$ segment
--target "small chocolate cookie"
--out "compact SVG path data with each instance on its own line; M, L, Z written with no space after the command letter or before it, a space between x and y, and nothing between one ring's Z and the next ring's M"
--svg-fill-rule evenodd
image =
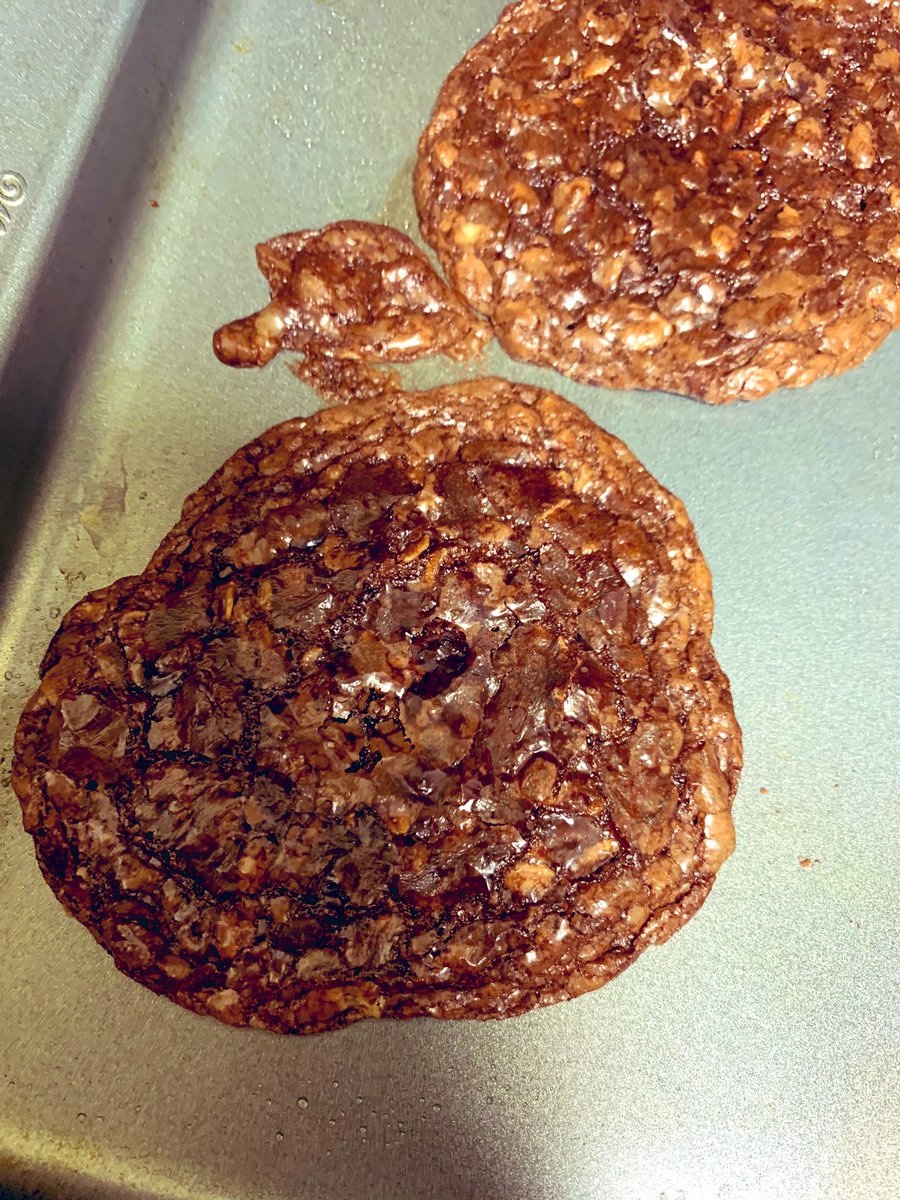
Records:
M333 403L367 391L373 396L395 389L396 380L368 365L373 362L401 363L441 353L460 362L476 357L493 337L489 326L451 290L408 236L382 225L346 220L322 228L281 235L256 246L258 266L269 284L270 302L260 311L220 327L213 336L214 353L229 367L262 367L283 349L303 352L304 359L293 366L296 373Z
M676 391L713 403L760 398L779 386L799 386L858 365L900 321L900 8L895 0L841 0L837 2L709 0L518 0L448 77L421 143L415 183L421 225L455 287L492 322L500 342L512 356L550 366L585 383Z
M286 422L240 450L194 495L143 573L90 594L68 613L43 662L42 680L18 727L13 780L45 877L69 912L86 925L122 971L186 1007L229 1021L285 1032L314 1032L371 1016L501 1017L594 990L684 923L700 907L733 843L732 806L742 752L728 684L713 655L711 581L684 508L616 441L565 400L533 388L485 380L407 396L403 405L358 402Z

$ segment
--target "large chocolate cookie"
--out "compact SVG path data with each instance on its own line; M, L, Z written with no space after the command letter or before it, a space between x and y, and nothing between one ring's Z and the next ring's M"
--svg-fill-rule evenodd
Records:
M194 495L144 572L89 595L67 615L44 660L41 682L17 729L14 781L45 877L64 904L112 954L122 971L189 1008L235 1023L293 1032L323 1030L366 1016L498 1017L594 990L686 921L700 907L733 843L731 808L742 755L728 684L713 655L711 582L685 511L620 444L558 396L488 379L409 396L403 406L361 402L283 423L239 451Z
M449 76L420 145L415 191L423 230L455 285L475 308L489 316L504 347L515 357L551 366L586 383L678 391L714 403L761 397L779 386L797 386L857 365L900 323L900 7L895 0L779 0L755 3L744 0L519 0Z

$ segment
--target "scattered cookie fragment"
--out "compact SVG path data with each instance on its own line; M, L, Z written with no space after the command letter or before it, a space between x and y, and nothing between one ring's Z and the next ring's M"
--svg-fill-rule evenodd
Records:
M402 363L437 354L462 362L476 357L491 339L490 328L439 277L422 252L408 237L388 227L345 220L326 227L279 236L257 246L258 266L269 283L271 300L261 311L223 326L213 335L215 355L225 364L240 367L263 366L284 349L303 352L313 379L328 380L330 362L342 363L339 373L346 383L351 374L348 364ZM357 375L364 384L367 372L360 370ZM332 399L339 393L332 385Z

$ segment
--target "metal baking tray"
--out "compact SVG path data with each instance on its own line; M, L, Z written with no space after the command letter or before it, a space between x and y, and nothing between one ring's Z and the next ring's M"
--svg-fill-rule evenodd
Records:
M7 0L0 15L0 173L9 203L0 212L0 489L4 570L0 822L0 1193L58 1198L491 1200L893 1200L900 1193L897 948L897 702L900 335L853 374L755 404L716 410L677 397L591 390L491 353L490 370L556 388L621 438L687 504L714 575L718 605L715 644L730 677L746 739L746 766L736 809L738 848L696 920L599 994L502 1023L370 1022L327 1036L294 1039L232 1029L183 1011L126 980L44 886L7 780L12 729L61 613L87 590L142 567L187 495L234 449L269 425L316 404L280 362L262 372L227 371L211 355L212 328L255 307L265 293L252 256L256 239L342 217L379 218L415 231L409 178L416 142L445 73L498 16L500 0L219 0ZM418 372L422 383L451 377L440 363Z

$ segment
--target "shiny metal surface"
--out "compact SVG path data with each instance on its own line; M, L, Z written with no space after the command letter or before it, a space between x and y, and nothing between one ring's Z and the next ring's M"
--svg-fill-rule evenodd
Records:
M900 1192L897 949L897 702L900 335L856 373L754 405L717 411L678 398L592 391L491 354L491 370L557 388L624 440L688 505L717 584L717 652L732 678L748 759L736 810L738 846L700 916L601 993L503 1024L369 1023L319 1038L289 1039L231 1029L181 1011L125 979L43 885L6 776L0 796L0 1192L51 1197L412 1198L419 1200L892 1200ZM29 191L0 240L2 465L6 578L0 663L4 682L0 770L7 773L12 728L61 613L88 589L142 567L188 492L245 439L315 402L279 362L262 373L227 371L211 356L210 331L264 296L251 251L255 239L340 217L377 217L412 228L408 178L416 141L445 72L498 14L499 0L350 0L235 3L8 0L0 19L0 169L25 176ZM435 383L450 370L429 365L416 378Z

